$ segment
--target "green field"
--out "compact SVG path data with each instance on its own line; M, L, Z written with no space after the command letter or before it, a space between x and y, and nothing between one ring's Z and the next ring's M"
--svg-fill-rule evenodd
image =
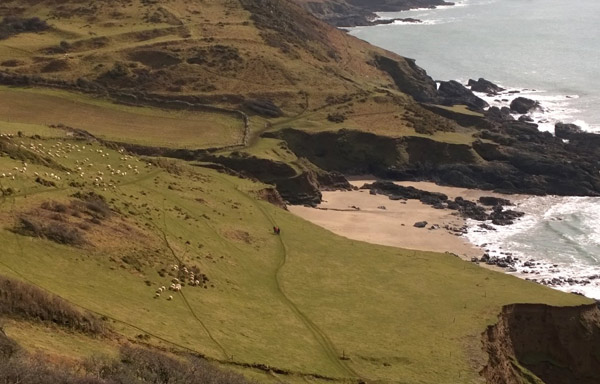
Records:
M194 149L217 147L239 144L243 139L244 125L241 119L218 113L164 110L152 108L126 106L80 94L56 90L12 88L0 87L0 120L8 125L8 130L15 131L9 126L17 124L41 126L62 125L72 128L85 130L95 136L104 140L159 147ZM31 107L35 105L35 113L31 113Z
M13 169L23 167L22 161L0 156L0 173L16 173L16 178L0 178L2 190L12 189L12 194L3 197L0 208L2 253L0 273L37 284L79 306L108 317L116 330L133 339L140 334L149 334L151 343L172 348L187 348L224 363L261 363L300 374L290 378L291 382L312 374L343 380L362 378L371 381L423 383L479 383L478 371L486 360L479 336L494 321L503 304L519 302L540 302L558 305L577 305L588 301L582 297L566 294L464 262L451 255L396 249L352 241L335 235L256 198L255 193L265 185L168 160L151 163L89 142L14 137L11 142L24 143L20 150L47 156L65 168L61 170L30 162L25 173ZM44 201L68 202L76 191L94 191L104 196L115 213L111 218L84 232L90 243L80 247L63 245L43 239L21 236L11 231L20 215L38 211ZM153 298L156 287L169 284L171 276L160 277L158 271L178 263L196 266L210 278L206 289L187 286L171 300ZM33 172L61 177L53 188L35 182ZM71 351L76 340L65 338L63 349ZM282 227L281 236L272 235L273 224ZM108 167L129 173L109 175ZM28 339L21 330L16 337L27 344ZM97 183L98 171L104 173L103 182ZM65 159L66 148L72 148Z

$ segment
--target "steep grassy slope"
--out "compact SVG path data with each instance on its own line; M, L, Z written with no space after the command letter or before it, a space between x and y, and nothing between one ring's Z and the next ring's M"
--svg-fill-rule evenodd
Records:
M0 273L29 281L109 319L115 330L130 338L147 334L151 344L192 350L225 363L264 364L301 375L314 375L334 378L418 382L478 382L478 370L486 362L478 336L505 304L516 302L541 302L557 305L569 305L587 302L576 296L564 294L521 280L481 269L450 255L392 249L346 240L299 219L281 209L257 199L256 193L265 186L200 168L163 160L149 163L91 142L51 138L1 138L8 157L0 157L0 181L3 192L1 209L3 254L0 265ZM172 266L197 268L196 275L204 274L209 279L201 286L184 286L180 293L168 292L154 299L154 291L180 274ZM96 217L88 204L90 191L103 196L111 212ZM68 237L56 237L47 227L78 232L83 241L70 246ZM37 223L42 229L36 232L23 231L23 218ZM281 236L272 235L273 224L282 227ZM39 180L52 181L56 186L42 185Z

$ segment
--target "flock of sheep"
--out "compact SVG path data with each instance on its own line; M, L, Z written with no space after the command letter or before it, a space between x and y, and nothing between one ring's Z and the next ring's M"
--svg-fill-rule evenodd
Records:
M197 287L202 285L202 281L198 280L193 271L189 270L184 266L180 268L177 264L171 265L171 270L177 273L181 276L183 276L183 280L187 279L187 285ZM169 287L164 286L160 286L155 292L155 297L156 299L160 298L162 293L167 291L180 292L182 289L182 281L178 278L173 278ZM166 300L173 300L173 295L169 295Z
M105 167L95 167L88 156L82 160L75 160L75 167L70 171L65 172L65 176L70 176L72 172L81 179L89 179L95 187L101 188L105 191L109 188L116 189L119 178L124 178L130 175L138 175L140 172L138 163L141 161L138 158L124 154L124 149L119 150L121 164L117 168L108 163ZM94 149L91 144L79 144L59 141L50 146L46 146L42 143L36 143L32 142L27 145L21 140L20 147L47 158L60 159L68 159L71 154L86 152L92 152L100 155L102 159L109 159L111 154L107 151L102 149ZM14 167L11 172L0 173L0 178L8 178L14 181L19 174L27 174L27 163L23 162L22 167ZM58 173L44 172L43 175L45 178L59 181L62 179ZM15 136L10 134L0 134L0 138L3 137L10 140ZM33 172L35 178L43 176L36 172ZM145 167L151 167L150 162Z
M95 187L101 188L105 191L109 188L116 188L117 182L114 178L123 178L130 174L139 174L138 163L140 159L124 154L123 150L119 150L121 164L116 169L110 164L105 165L103 170L97 169L88 156L82 160L75 160L75 168L71 170L80 178L89 178ZM95 149L89 144L64 143L59 141L47 148L44 144L31 142L28 146L21 140L20 147L45 157L56 159L68 159L71 153L94 152L107 160L110 156L109 152L102 149ZM169 287L161 286L155 291L155 298L160 298L162 294L168 290L174 292L180 292L185 285L195 287L203 286L204 280L202 276L196 276L194 272L186 267L175 264L170 267L179 277L173 278ZM24 160L21 167L14 167L12 172L0 173L0 178L8 178L15 180L17 174L26 174L28 165ZM50 179L61 181L61 176L51 172L44 172L43 176ZM0 134L0 138L12 139L15 135L7 134ZM71 171L65 171L66 176L71 176ZM168 295L167 300L173 300L173 295ZM35 177L40 177L39 172L34 172ZM148 163L145 167L150 167L152 163Z

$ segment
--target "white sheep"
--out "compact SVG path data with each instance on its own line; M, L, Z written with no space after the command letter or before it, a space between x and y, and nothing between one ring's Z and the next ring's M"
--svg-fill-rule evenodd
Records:
M157 298L159 298L161 296L160 293L156 293L154 297Z
M169 300L169 301L173 299L173 297L174 296L170 295L167 300Z

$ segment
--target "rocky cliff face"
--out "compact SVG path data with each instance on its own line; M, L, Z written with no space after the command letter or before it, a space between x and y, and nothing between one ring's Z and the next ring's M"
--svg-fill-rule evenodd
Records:
M432 8L442 5L452 5L453 3L442 0L294 0L316 16L332 25L342 27L347 27L363 25L370 25L377 16L374 12L395 12L418 8Z
M477 140L471 144L452 144L431 138L411 136L394 138L357 131L347 130L311 134L300 130L286 129L269 135L286 141L289 148L299 157L304 157L324 170L341 172L347 174L361 174L370 173L380 177L401 180L428 180L448 185L470 188L493 189L508 193L575 195L600 195L600 179L598 169L600 155L578 150L575 144L567 144L547 133L540 133L535 127L522 123L515 122L489 130L484 130L479 134L485 140Z
M489 327L483 335L484 347L489 356L489 361L481 373L489 383L521 384L526 383L567 384L591 384L600 382L600 311L597 305L574 307L554 307L538 304L516 304L504 307L497 324Z

